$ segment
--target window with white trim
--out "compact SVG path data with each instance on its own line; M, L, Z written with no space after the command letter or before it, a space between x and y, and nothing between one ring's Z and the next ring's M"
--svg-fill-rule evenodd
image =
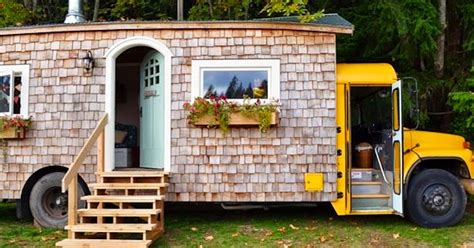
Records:
M196 60L192 61L192 95L193 99L197 97L209 98L213 96L218 97L224 96L228 99L237 101L241 101L245 98L268 100L274 100L279 99L280 93L280 61L271 59L261 60Z
M19 115L28 116L28 95L29 73L29 65L0 65L0 116L11 115Z

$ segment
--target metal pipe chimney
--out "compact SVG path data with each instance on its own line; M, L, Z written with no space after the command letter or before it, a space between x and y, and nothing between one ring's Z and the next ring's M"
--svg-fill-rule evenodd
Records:
M82 0L69 0L68 9L68 13L64 22L65 23L78 23L85 22L85 19L83 14L82 13Z

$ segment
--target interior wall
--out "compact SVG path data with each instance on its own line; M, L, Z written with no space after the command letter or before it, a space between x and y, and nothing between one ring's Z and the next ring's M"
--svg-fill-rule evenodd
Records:
M119 123L129 125L133 125L139 128L139 82L140 76L139 72L140 68L138 64L127 64L125 65L117 64L116 77L116 123Z

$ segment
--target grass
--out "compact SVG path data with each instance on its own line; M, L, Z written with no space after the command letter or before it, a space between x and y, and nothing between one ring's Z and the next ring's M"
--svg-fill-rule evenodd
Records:
M442 247L465 246L474 248L474 197L470 197L466 214L461 223L453 227L436 229L428 229L419 227L405 219L395 216L355 216L337 217L328 204L314 208L282 208L266 211L262 210L240 211L223 211L216 208L197 211L189 211L179 210L174 206L167 209L165 235L156 242L152 247L291 247L346 247L350 246L363 247L398 247L402 246L431 247L435 246ZM32 225L31 220L22 221L15 219L15 205L10 203L0 203L0 247L54 247L54 243L66 237L66 232L61 230L38 228Z
M0 203L0 247L54 247L54 244L68 235L62 230L43 228L34 227L31 220L17 220L15 213L15 204L11 203Z

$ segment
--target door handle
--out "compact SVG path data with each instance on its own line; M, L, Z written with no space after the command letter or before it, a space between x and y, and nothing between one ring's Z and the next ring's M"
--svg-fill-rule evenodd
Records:
M140 106L139 111L140 118L142 118L142 106L141 108Z

